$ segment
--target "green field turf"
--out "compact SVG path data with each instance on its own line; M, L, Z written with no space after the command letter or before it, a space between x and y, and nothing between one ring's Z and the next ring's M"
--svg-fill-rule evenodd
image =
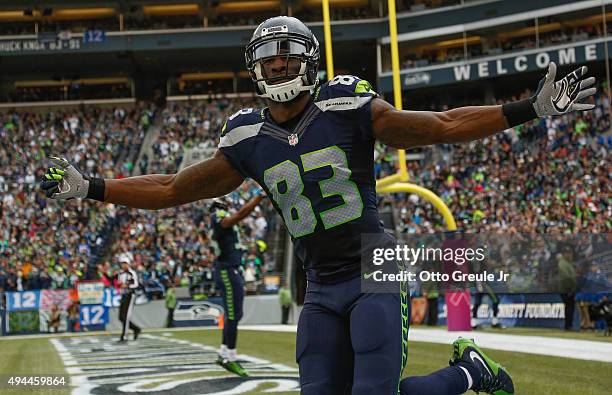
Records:
M508 352L491 350L488 354L508 368L516 384L517 394L534 395L548 394L563 395L598 395L609 394L612 387L611 364ZM255 331L240 331L238 351L296 367L294 360L295 348L295 333L277 333L271 334ZM427 374L437 369L447 366L451 350L451 346L430 343L410 342L408 364L405 370L405 376ZM173 332L174 337L215 346L219 342L220 334L216 331L190 332Z
M535 394L576 395L598 395L609 394L612 387L612 364L491 350L489 354L495 359L503 363L513 376L518 394L523 395ZM49 339L0 339L0 375L13 374L56 374L63 373L62 363ZM275 333L243 330L239 332L238 347L239 352L297 368L294 361L295 343L295 333ZM450 345L410 342L409 347L409 357L405 375L423 375L447 365L451 349ZM187 340L217 347L221 333L217 330L170 332L172 338ZM67 395L68 391L55 390L15 391L0 390L2 394L23 394L27 393Z
M56 351L48 339L18 339L0 338L0 376L4 380L8 380L7 375L35 375L58 374L65 374L63 364ZM0 387L0 394L23 394L60 395L69 394L69 390L47 389L40 388L31 391L10 389L10 391L3 383Z

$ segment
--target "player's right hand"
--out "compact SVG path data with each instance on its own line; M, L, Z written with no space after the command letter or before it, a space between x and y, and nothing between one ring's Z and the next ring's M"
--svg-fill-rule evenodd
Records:
M68 162L65 158L59 157L50 157L50 160L54 167L50 167L45 173L40 183L40 187L45 193L48 198L57 199L63 199L84 198L88 196L89 182L89 178L85 176L74 166Z
M557 115L561 115L573 111L583 111L593 109L596 105L588 103L581 102L596 93L596 88L593 86L597 80L593 77L584 78L588 70L585 65L568 74L560 80L555 82L557 66L554 62L550 62L547 74L540 82L535 95L531 98L535 112L539 117Z

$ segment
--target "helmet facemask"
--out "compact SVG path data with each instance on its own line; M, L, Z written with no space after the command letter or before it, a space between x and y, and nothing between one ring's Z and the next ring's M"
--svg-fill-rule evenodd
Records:
M227 211L230 209L230 200L224 197L220 197L222 198L217 198L213 199L209 207L210 212L214 213L218 210Z
M312 90L316 87L319 55L318 44L313 36L314 41L301 34L282 31L269 33L254 40L247 46L246 55L247 68L254 83L258 95L279 102L287 102L298 96L300 92ZM284 68L284 72L276 72L276 68ZM278 60L279 56L283 58L284 64Z

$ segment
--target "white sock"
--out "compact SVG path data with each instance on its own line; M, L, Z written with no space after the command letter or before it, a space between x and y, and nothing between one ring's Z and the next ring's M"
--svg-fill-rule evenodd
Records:
M223 343L220 347L219 351L219 355L223 358L225 359L228 358L228 349L226 345L224 344Z
M227 349L227 357L229 361L236 361L237 359L237 353L236 349Z
M473 385L473 380L468 370L465 368L461 366L459 366L460 368L465 374L468 382L468 386L467 390L471 389Z

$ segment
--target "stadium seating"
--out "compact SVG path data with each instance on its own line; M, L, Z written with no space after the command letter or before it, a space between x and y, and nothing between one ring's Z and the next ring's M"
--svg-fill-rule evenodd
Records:
M158 281L163 285L174 283L189 287L193 293L209 293L213 287L212 268L214 256L211 252L208 226L210 218L206 203L200 202L154 212L119 209L120 222L114 230L114 242L110 243L110 258L115 258L124 253L131 253L147 281ZM196 147L203 149L216 147L220 131L226 118L241 108L257 105L253 101L220 99L215 101L171 102L161 111L161 129L150 150L151 154L142 168L142 173L175 173L182 162L184 150ZM271 256L261 250L260 243L267 239L268 222L273 222L275 214L268 203L263 205L242 222L243 244L249 251L245 256L245 279L248 288L255 290L262 280L261 274L275 270ZM250 199L257 187L252 183L247 182L239 190L230 195L237 209ZM109 281L113 281L112 259L98 264L98 272Z
M476 231L511 231L547 233L609 232L612 225L609 221L611 208L606 197L610 190L607 180L610 169L606 158L612 146L610 138L602 135L610 126L606 110L609 104L606 95L596 96L597 108L592 112L578 113L558 118L541 119L508 130L501 134L465 145L441 146L428 153L430 160L408 163L411 181L429 188L445 199L460 226ZM416 195L396 194L386 199L387 204L393 204L399 211L404 233L429 233L445 230L442 218L429 204L421 202ZM379 177L393 173L392 153L379 147L377 170Z
M224 119L240 108L257 105L254 101L221 100L199 102L170 102L159 112L160 134L149 149L153 153L145 163L136 164L136 158L155 109L149 104L141 103L133 110L95 107L37 113L24 111L3 114L0 132L2 167L0 185L4 194L2 202L2 244L0 248L0 289L64 288L85 277L88 263L94 262L97 273L89 273L112 285L118 269L117 256L129 252L148 281L175 282L194 288L212 283L210 269L214 257L210 251L206 205L201 203L153 212L104 206L86 201L67 202L77 210L61 210L60 204L45 199L33 187L42 170L35 166L52 153L62 152L88 173L112 177L129 176L137 165L142 173L170 173L178 171L185 148L215 148ZM466 145L443 146L428 150L423 160L409 163L411 180L436 192L446 201L460 226L479 231L563 232L604 232L610 230L610 207L604 196L610 192L606 180L609 168L605 160L612 142L599 134L610 126L604 109L608 106L606 95L599 95L596 100L598 107L593 112L536 121L479 142ZM430 233L444 230L442 219L432 208L414 195L395 194L382 197L382 205L392 205L399 216L402 233ZM269 205L265 205L246 221L247 279L258 281L260 273L275 269L269 255L256 248L258 240L266 240L266 232L277 220ZM375 169L377 178L394 173L395 151L377 144ZM232 197L238 207L250 198L256 186L246 182ZM96 250L101 246L103 255L97 261Z
M242 108L252 107L258 105L253 100L237 100L219 99L211 102L204 102L200 101L183 103L179 102L170 102L162 112L163 121L159 136L153 145L154 156L151 160L149 171L160 173L173 173L179 168L184 150L197 146L203 148L216 147L216 141L220 130L226 118Z
M62 154L69 158L87 174L108 177L124 177L130 174L134 158L155 109L151 104L139 103L134 109L87 107L38 112L22 111L11 111L1 116L0 135L0 187L3 196L1 204L0 287L6 290L18 290L44 288L71 288L78 279L85 277L89 260L93 259L104 241L104 231L115 216L115 208L84 200L61 203L47 200L36 188L36 183L45 170L39 166L52 154ZM73 206L67 211L64 206Z

